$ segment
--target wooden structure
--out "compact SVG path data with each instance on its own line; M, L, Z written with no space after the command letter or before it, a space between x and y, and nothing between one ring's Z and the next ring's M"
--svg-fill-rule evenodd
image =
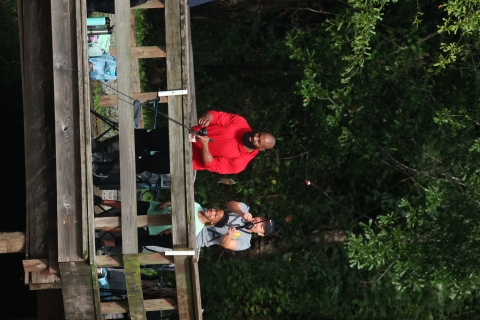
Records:
M88 75L86 13L85 0L66 0L59 3L37 0L18 0L24 105L27 209L27 229L24 248L26 255L24 263L26 284L33 290L39 290L39 304L52 303L54 311L39 311L39 319L101 319L105 313L130 313L131 319L146 319L146 311L177 309L181 319L202 319L198 271L195 258L183 255L166 256L160 253L139 254L137 250L137 225L172 224L174 250L185 251L196 247L194 222L189 215L194 212L192 155L186 132L179 125L169 125L172 196L172 216L158 219L137 218L136 207L134 138L132 100L109 95L100 103L104 105L117 104L119 111L122 214L121 219L94 218L91 158L91 131L90 110L92 106L90 82ZM166 47L136 47L133 16L127 0L115 0L116 12L116 47L114 51L117 57L118 91L126 97L149 99L155 97L157 93L141 93L138 74L138 59L154 57L167 59L167 72L168 90L188 89L188 95L170 97L161 101L168 102L168 112L170 117L190 127L196 120L195 97L188 0L151 0L136 9L155 8L165 11L166 29ZM174 263L177 287L177 299L143 300L139 266L143 264L167 264ZM128 302L100 302L96 269L103 266L123 266L126 277ZM95 228L113 227L122 225L122 256L95 256ZM58 304L63 304L63 313Z

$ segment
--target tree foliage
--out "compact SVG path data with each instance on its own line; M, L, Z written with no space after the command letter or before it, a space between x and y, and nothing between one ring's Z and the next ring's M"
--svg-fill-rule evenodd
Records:
M212 262L206 249L201 260L202 298L209 319L238 318L267 319L318 318L367 319L391 317L396 319L455 318L475 318L478 314L478 219L479 187L478 164L480 148L479 131L479 74L477 70L479 13L477 1L351 1L258 2L245 4L217 3L191 8L198 113L214 108L246 116L253 129L269 131L277 137L277 147L260 155L242 173L225 177L237 181L234 185L218 184L219 175L198 171L195 185L196 199L205 205L221 206L228 200L240 200L250 205L254 214L268 214L283 222L279 242L292 250L274 258L241 261L225 259ZM347 246L298 245L314 234L333 229L344 229L350 233Z

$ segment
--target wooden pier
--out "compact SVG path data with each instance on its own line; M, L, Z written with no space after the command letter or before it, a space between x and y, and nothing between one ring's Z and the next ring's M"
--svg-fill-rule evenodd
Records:
M25 237L25 284L38 291L39 306L39 319L102 319L102 314L129 313L132 319L146 319L146 311L177 309L181 319L202 319L198 267L195 257L183 255L166 256L162 253L137 253L137 225L148 225L159 221L137 219L136 204L134 130L132 101L114 96L104 96L100 105L118 105L120 146L122 215L120 219L94 218L91 140L92 131L90 113L92 107L91 82L88 75L87 36L85 0L67 0L60 2L33 0L18 0L22 69L25 136L27 225ZM133 30L135 26L129 1L116 0L115 24L116 46L113 50L117 58L118 91L127 96L144 100L154 98L156 93L140 93L138 70L138 58L162 58L167 60L167 90L188 90L188 94L163 98L161 102L168 102L168 113L170 117L188 126L195 124L196 114L189 8L186 0L151 0L136 9L153 8L164 11L166 23L166 43L153 47L137 47ZM186 130L177 125L169 125L172 216L159 223L172 224L174 251L196 250L194 222L191 215L194 211L192 153ZM140 275L140 265L167 264L175 264L177 299L144 300ZM124 266L128 301L101 302L98 286L97 267ZM118 226L122 227L122 255L95 256L95 228Z

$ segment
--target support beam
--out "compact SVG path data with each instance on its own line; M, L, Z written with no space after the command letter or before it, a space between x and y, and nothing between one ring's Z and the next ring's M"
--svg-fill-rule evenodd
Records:
M118 102L118 95L101 95L100 98L99 106L116 106ZM147 100L152 100L156 98L158 93L156 92L147 92L145 93L133 93L132 97L141 101L141 102L145 102ZM160 103L166 103L168 102L168 98L166 97L162 97L160 101ZM126 97L121 96L121 99L123 99ZM126 98L127 100L131 100L127 98Z
M45 274L53 274L58 272L54 269L49 267L49 260L47 259L32 259L30 260L24 260L22 261L24 269L24 272L41 272Z
M0 232L0 254L5 253L14 253L25 252L25 233L21 232Z
M63 299L66 319L95 319L96 317L95 306L93 294L92 279L91 267L86 262L83 261L79 262L68 262L59 264L60 268L62 289Z
M161 214L157 215L153 215L149 216L147 215L137 216L137 228L148 226L163 226L172 224L172 216L169 214ZM94 225L96 230L100 230L110 228L116 228L122 226L121 221L121 217L105 217L101 218L95 218Z
M138 253L138 260L140 265L149 265L166 264L170 264L174 262L173 257L169 257L162 253ZM121 255L102 255L97 257L97 267L119 267L123 266L123 261Z
M146 311L167 310L173 310L177 308L176 300L173 298L168 298L164 299L158 299L144 300L144 307ZM101 310L102 314L106 314L125 313L129 312L129 307L127 301L114 301L110 302L105 302L101 303Z
M132 58L165 58L166 56L166 50L164 46L151 46L139 47L133 46L131 49ZM115 47L111 47L109 51L110 55L116 55L116 49Z

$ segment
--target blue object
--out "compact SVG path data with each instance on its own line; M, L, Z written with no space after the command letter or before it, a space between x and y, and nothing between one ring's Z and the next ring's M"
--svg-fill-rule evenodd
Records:
M108 54L106 54L96 57L90 57L89 62L93 65L92 69L89 73L89 77L93 80L101 80L106 82L110 80L113 80L117 78L116 73L116 57L112 56Z
M107 23L105 17L98 17L96 18L87 18L87 26L92 26L107 25Z
M191 8L192 7L203 4L209 2L213 1L211 0L188 0L188 4Z

